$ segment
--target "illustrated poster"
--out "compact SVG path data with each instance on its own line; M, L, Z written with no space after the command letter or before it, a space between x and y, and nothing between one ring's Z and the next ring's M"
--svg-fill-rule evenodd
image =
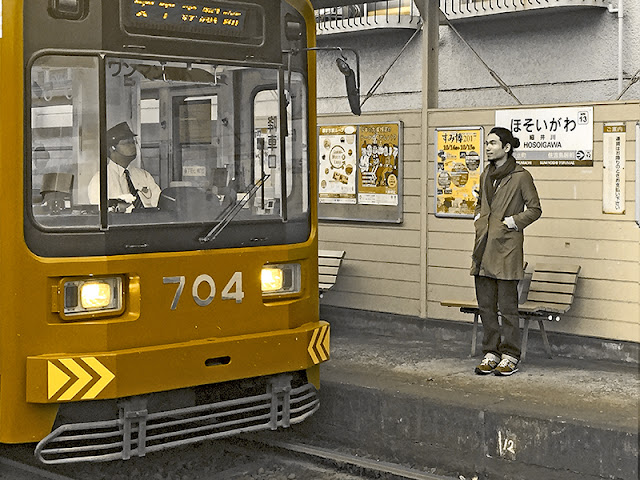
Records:
M321 126L319 130L319 203L335 203L356 204L357 139L355 126Z
M484 131L482 127L464 127L457 129L436 129L436 170L435 174L436 196L435 206L436 216L455 216L472 217L475 209L483 160Z
M399 143L399 124L370 124L359 126L358 153L359 157L358 180L358 203L373 205L398 205L398 165Z

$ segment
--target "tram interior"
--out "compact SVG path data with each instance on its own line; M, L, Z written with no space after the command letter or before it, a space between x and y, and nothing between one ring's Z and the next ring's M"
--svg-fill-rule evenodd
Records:
M162 192L157 204L142 210L143 215L117 215L121 211L109 209L109 224L219 222L225 210L241 201L243 206L233 217L238 220L282 220L284 211L288 218L307 215L309 206L305 86L303 76L293 71L285 81L276 69L241 65L220 65L110 57L105 61L103 79L98 57L48 55L37 58L31 69L31 163L27 177L30 181L32 212L36 222L44 226L63 227L99 225L99 207L90 201L88 190L91 179L100 172L100 117L104 114L107 128L124 121L136 135L137 153L132 165L150 173ZM280 101L287 102L285 119L281 116Z

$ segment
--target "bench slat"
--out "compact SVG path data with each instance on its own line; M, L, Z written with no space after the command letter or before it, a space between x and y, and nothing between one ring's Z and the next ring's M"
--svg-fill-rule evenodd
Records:
M546 312L558 314L564 314L570 309L570 305L546 304L547 303L529 302L528 301L518 306L520 315L527 314L543 314Z
M319 266L323 266L338 267L341 265L342 259L330 258L319 258Z
M337 276L338 275L319 275L319 282L322 283L329 283L333 284L336 282Z
M440 302L442 306L461 308L478 308L477 303L472 301L447 300Z
M572 303L573 299L573 295L568 295L559 293L543 292L532 292L530 291L527 297L527 301L541 302L557 304L568 305Z
M320 250L318 252L318 257L321 258L337 258L341 259L345 256L345 251Z
M539 272L553 272L568 273L576 275L578 274L581 268L579 265L567 264L547 264L544 263L535 265L535 270Z
M572 295L575 289L575 284L559 284L544 282L532 282L529 288L529 292L544 292L565 294Z
M331 266L332 267L324 266L319 266L319 274L330 275L337 275L339 270L339 267L335 267Z
M538 281L543 282L555 283L564 284L569 284L573 285L575 282L576 274L569 274L561 272L542 272L535 270L532 276L532 282Z

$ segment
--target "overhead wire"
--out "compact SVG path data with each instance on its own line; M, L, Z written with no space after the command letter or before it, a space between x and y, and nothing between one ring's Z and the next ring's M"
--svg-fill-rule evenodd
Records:
M616 100L620 100L622 97L632 85L639 81L640 81L640 69L638 69L630 79L627 84L621 91L617 97Z
M371 87L360 104L361 108L367 100L373 95L375 91L382 83L386 75L397 61L408 46L422 29L424 24L421 23L420 25L409 39L404 45L398 54L388 67L378 78Z
M448 25L452 30L460 39L474 54L477 58L487 70L492 77L500 86L504 91L508 94L520 105L522 105L522 103L516 96L511 89L492 68L490 68L487 64L472 46L466 41L455 27L451 23L447 16L443 14L444 19Z

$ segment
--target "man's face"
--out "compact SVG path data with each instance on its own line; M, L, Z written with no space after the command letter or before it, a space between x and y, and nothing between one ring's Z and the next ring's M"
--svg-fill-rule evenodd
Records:
M137 153L136 146L135 137L129 137L121 140L115 145L114 154L111 155L111 159L117 163L125 168L135 159Z
M503 146L503 145L499 137L495 134L489 134L485 143L487 158L490 162L498 161L506 157L510 149L510 145L508 144Z

